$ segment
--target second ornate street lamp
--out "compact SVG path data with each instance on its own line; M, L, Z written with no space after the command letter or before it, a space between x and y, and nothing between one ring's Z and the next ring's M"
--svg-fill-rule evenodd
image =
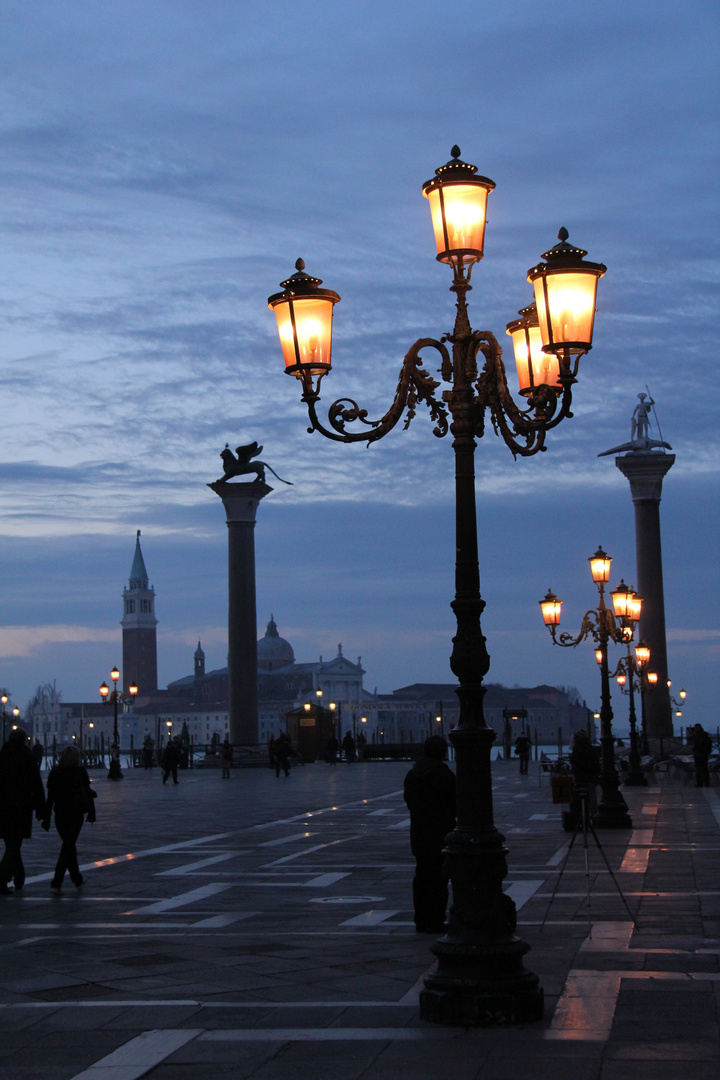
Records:
M544 621L551 633L554 644L564 647L575 647L590 635L597 644L596 659L601 669L601 735L602 759L600 781L602 796L594 821L596 827L617 828L632 828L632 821L625 801L619 790L619 781L615 764L608 656L608 642L629 642L640 615L641 599L623 582L611 593L613 610L607 609L604 598L605 586L609 579L611 558L601 547L589 558L591 574L599 592L599 604L597 610L589 610L584 614L579 634L575 636L566 632L556 635L556 628L560 622L562 601L550 591L540 603Z
M626 786L647 786L648 781L640 766L640 758L635 707L635 689L642 691L643 670L650 658L650 649L643 641L637 644L634 658L631 651L631 641L627 639L627 656L619 660L615 675L622 692L629 695L630 752L629 757L629 771L625 781Z
M104 681L98 690L105 704L113 703L114 710L113 742L111 748L111 757L108 774L108 779L119 780L123 778L120 762L120 753L118 723L118 702L123 703L134 700L138 692L138 687L133 683L128 688L129 698L118 690L118 681L120 677L120 673L116 666L110 672L113 685L112 692Z
M458 680L459 720L449 737L455 751L457 786L457 828L448 836L446 851L453 896L447 935L432 946L439 965L426 979L420 998L421 1016L435 1022L469 1026L531 1021L542 1017L543 993L536 975L524 969L523 958L530 947L516 935L516 908L501 886L507 874L505 839L494 825L491 780L491 749L495 736L483 717L484 678L490 667L480 619L485 604L480 595L475 494L475 441L484 435L486 416L514 455L530 456L544 449L545 433L569 415L579 356L591 349L597 284L606 267L583 261L586 252L567 243L568 232L561 228L558 242L527 275L535 287L541 348L529 347L521 380L524 408L517 405L509 391L500 346L492 332L471 330L466 301L472 268L483 256L487 197L496 185L460 159L460 150L453 146L452 157L422 188L429 202L439 261L451 267L456 301L455 325L439 339L419 338L407 352L400 371L394 401L381 420L368 420L366 410L344 397L330 405L326 426L318 418L319 384L331 368L332 310L341 298L305 272L302 260L296 262L296 271L268 301L277 319L286 372L300 380L312 430L339 442L373 442L387 435L404 415L407 429L421 401L428 408L437 438L452 432L455 458L456 528L455 596L452 605L458 624L449 665ZM423 368L422 351L434 350L445 389ZM521 354L524 335L517 333Z

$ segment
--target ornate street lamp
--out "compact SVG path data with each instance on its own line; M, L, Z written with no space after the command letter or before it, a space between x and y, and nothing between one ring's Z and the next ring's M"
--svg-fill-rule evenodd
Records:
M615 764L608 652L608 641L626 643L630 641L640 613L641 600L623 581L611 594L613 611L605 605L605 585L609 580L611 557L600 547L589 560L592 577L599 590L599 607L584 614L579 634L575 636L567 632L556 635L560 620L560 601L550 592L540 603L544 621L551 633L554 644L564 647L575 647L589 636L599 645L595 653L601 672L601 709L600 713L602 758L600 781L603 796L593 822L597 827L616 828L632 828L632 822L626 803L619 789L619 781Z
M133 683L128 688L128 697L117 689L120 676L119 668L115 667L110 672L113 687L111 691L105 682L100 685L99 691L104 704L113 704L114 710L113 742L110 749L111 756L108 774L108 779L115 780L121 780L123 776L120 764L120 753L118 723L118 702L124 703L134 700L138 692L138 687Z
M300 380L312 430L338 442L373 442L387 435L405 414L405 429L414 417L419 401L427 405L437 438L452 432L455 457L456 523L456 593L452 605L457 622L450 665L458 680L459 720L449 737L455 751L457 784L457 828L448 836L446 851L453 893L447 936L432 946L439 965L427 978L419 999L422 1017L447 1024L484 1025L540 1019L544 1001L537 977L523 968L523 957L530 947L516 936L516 906L501 888L507 872L505 840L493 823L490 751L496 736L483 717L484 678L490 665L480 620L484 605L479 586L474 454L477 440L485 434L485 414L514 455L530 456L544 449L546 433L569 414L579 355L592 347L592 320L585 311L588 301L579 284L589 271L595 287L605 267L582 263L583 252L565 245L566 231L561 229L561 251L548 252L548 262L531 268L529 280L542 280L543 314L539 325L551 328L542 340L542 349L557 360L557 368L521 378L524 408L517 405L509 390L500 346L492 332L471 330L466 303L472 268L483 256L487 198L496 185L460 159L460 150L454 146L451 157L422 188L430 204L438 260L451 268L456 302L455 328L440 339L420 338L410 347L401 367L394 401L381 420L368 420L367 411L350 399L342 398L330 405L326 426L318 417L319 386L330 367L331 315L339 294L318 288L323 282L306 274L301 260L296 264L298 272L282 284L284 291L268 298L277 318L287 372ZM437 394L440 385L423 367L422 353L429 348L439 357L441 380L451 386ZM314 322L311 333L302 319L305 310ZM571 309L579 296L583 311ZM557 277L564 277L566 288L557 287Z

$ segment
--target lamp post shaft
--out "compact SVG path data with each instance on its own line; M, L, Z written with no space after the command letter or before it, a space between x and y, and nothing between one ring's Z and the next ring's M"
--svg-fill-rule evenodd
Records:
M110 762L107 777L112 780L119 780L123 778L120 762L119 732L118 727L118 702L119 692L116 683L111 693L114 711L113 740L110 750Z
M454 437L456 505L456 593L452 605L457 622L450 665L458 680L459 721L448 735L455 752L457 784L457 826L446 840L446 853L452 889L452 900L447 935L431 947L438 961L438 969L425 978L425 988L420 995L421 1017L440 1023L478 1025L505 1022L525 1022L542 1018L544 996L537 977L523 967L523 957L530 947L515 935L516 911L513 901L503 892L502 883L507 874L505 839L493 823L491 752L495 734L485 723L483 708L483 679L489 668L489 657L480 621L484 604L480 592L475 491L475 419L472 383L474 372L474 348L465 305L465 291L456 281L457 315L453 339L453 389L447 396L452 417L451 431Z
M641 673L640 680L641 708L641 748L643 754L649 754L649 745L647 729L646 704L645 698L646 688L646 677L644 673Z
M625 781L626 786L647 786L648 781L640 766L640 755L635 706L634 683L634 676L637 671L642 680L642 673L636 668L628 643L628 651L627 664L629 684L629 710L630 740L629 771Z
M604 587L600 582L599 625L599 641L601 652L601 748L602 754L600 780L602 795L594 820L595 827L614 828L631 828L632 824L627 805L619 789L619 782L615 762L612 726L613 713L611 703L608 651L609 633L608 622L610 614L607 610L604 600Z

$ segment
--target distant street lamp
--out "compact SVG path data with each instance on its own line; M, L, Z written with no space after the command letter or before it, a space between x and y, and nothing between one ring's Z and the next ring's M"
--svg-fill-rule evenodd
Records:
M650 649L643 641L637 644L634 658L631 652L631 641L627 640L627 656L620 659L614 675L622 692L629 695L630 752L629 757L629 771L625 781L626 786L647 786L648 781L640 766L640 756L636 723L635 702L635 689L642 691L643 669L650 660Z
M540 1019L544 1000L537 977L524 969L523 958L530 947L516 936L516 907L501 887L507 872L505 839L494 825L490 758L495 735L483 717L484 677L489 669L489 657L479 621L486 602L480 596L474 464L476 440L485 434L485 413L514 456L530 456L544 449L546 433L569 415L580 356L591 350L598 279L606 272L603 264L584 262L585 251L568 243L568 230L560 229L559 241L527 275L535 290L535 313L527 309L506 329L513 341L524 407L517 406L508 387L501 348L492 332L471 330L466 303L472 267L483 258L487 198L496 185L460 159L460 149L453 146L452 157L422 188L430 207L438 260L451 267L456 304L455 328L440 339L421 338L412 345L403 362L393 403L382 418L373 422L355 401L342 397L329 407L327 427L318 418L319 387L330 369L333 310L341 297L306 272L303 260L268 302L276 315L286 372L299 380L313 430L334 441L371 443L387 435L405 414L406 429L421 401L428 408L437 438L452 432L455 457L456 527L456 593L452 605L458 623L450 665L459 682L459 720L449 737L455 751L457 783L457 827L448 837L446 848L453 896L447 936L433 946L439 967L427 977L419 1001L423 1018L447 1024L486 1025ZM437 395L440 384L423 368L421 353L429 348L439 356L441 380L452 387ZM361 430L347 430L355 422Z
M99 691L104 704L112 703L114 708L113 742L110 749L111 757L108 774L108 779L119 780L123 778L120 762L120 752L118 722L118 702L123 703L134 700L138 692L138 687L133 683L128 688L128 697L118 690L119 670L114 666L110 674L114 689L110 690L105 682L101 684Z
M6 723L9 718L6 708L9 699L7 694L3 693L0 697L0 702L2 705L2 742L4 746L6 738Z
M342 702L329 702L329 708L333 716L333 720L335 720L335 713L337 709L337 721L336 726L334 723L334 729L336 732L336 737L339 742L342 737Z
M589 636L597 643L596 657L601 669L601 734L602 762L600 780L602 799L595 816L595 826L609 828L632 828L632 821L625 801L619 790L619 782L615 763L608 658L608 642L630 642L640 616L642 599L622 581L611 593L613 610L607 608L605 602L605 585L609 579L611 559L601 547L589 560L591 575L599 590L599 604L597 609L587 611L583 617L580 631L577 636L567 633L555 634L560 621L562 601L550 591L540 603L543 619L552 636L554 644L564 647L575 647Z
M681 689L678 695L680 699L679 703L672 695L670 698L671 702L676 709L683 710L685 703L685 699L688 693L683 689ZM670 688L672 684L672 680L667 681L668 688Z

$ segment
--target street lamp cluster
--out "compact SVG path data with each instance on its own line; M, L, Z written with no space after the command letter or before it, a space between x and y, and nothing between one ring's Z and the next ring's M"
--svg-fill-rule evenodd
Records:
M475 440L484 436L486 415L514 456L530 456L544 449L546 433L569 415L580 356L591 350L598 281L607 268L585 260L586 251L568 243L568 231L561 228L556 243L526 275L534 290L534 299L506 329L513 342L523 406L518 406L509 390L500 345L491 331L472 331L466 307L472 269L483 257L487 199L496 185L460 159L460 150L454 146L451 157L421 189L429 202L438 261L450 266L456 303L455 328L438 339L421 337L409 349L402 364L394 400L381 420L372 420L353 399L341 398L330 405L326 425L318 417L319 387L332 366L332 320L340 296L307 273L300 258L295 272L268 301L276 316L286 373L299 379L312 430L338 442L373 442L387 435L405 414L406 429L421 401L428 408L437 438L452 433L455 458L456 530L455 596L452 605L457 621L450 666L458 681L459 720L449 736L455 752L457 787L457 827L448 837L446 851L453 893L447 936L433 945L439 967L427 977L420 1001L422 1017L447 1024L482 1025L532 1020L542 1016L543 996L537 977L523 967L523 957L530 947L516 936L515 903L501 889L507 870L505 839L494 825L490 758L494 735L483 715L484 679L490 663L480 619L485 603L480 594L475 493ZM445 389L423 368L422 352L434 350Z
M641 643L634 659L630 652L630 645L641 614L642 598L622 581L611 593L612 609L607 607L605 601L605 588L610 576L611 557L600 547L589 559L591 575L598 588L599 596L599 607L585 612L578 635L557 632L561 617L562 601L550 591L540 603L543 619L552 636L554 644L564 647L575 647L589 636L597 643L596 658L601 670L601 709L600 714L602 759L600 781L602 796L595 819L596 826L618 828L633 827L626 803L619 790L618 775L615 765L608 655L609 641L626 645L628 650L627 667L618 668L616 675L635 670L635 665L646 664L649 660L649 649ZM631 738L635 753L635 770L640 773L635 723L634 696L630 698Z
M7 711L7 706L9 699L8 695L4 693L0 697L0 704L2 704L2 742L4 746L6 738L6 726L8 721L12 719L12 728L17 727L20 714L19 708L13 707L10 714Z
M111 746L111 756L108 774L108 779L115 780L122 780L122 772L120 764L120 753L118 723L118 704L133 701L138 693L138 687L133 683L128 688L127 696L119 690L117 685L121 674L115 666L110 673L113 686L112 691L104 681L100 686L99 691L104 704L113 704L114 710L113 742Z

